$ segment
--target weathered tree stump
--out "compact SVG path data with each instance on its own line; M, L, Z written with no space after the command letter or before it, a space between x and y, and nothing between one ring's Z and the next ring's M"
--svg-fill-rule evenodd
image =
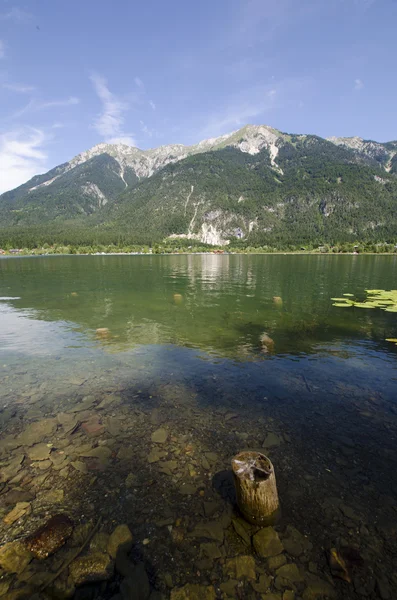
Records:
M238 506L242 514L246 520L253 524L266 526L274 524L280 518L280 509L274 470L273 466L269 458L259 452L251 451L245 451L236 455L232 460L232 468L234 477Z

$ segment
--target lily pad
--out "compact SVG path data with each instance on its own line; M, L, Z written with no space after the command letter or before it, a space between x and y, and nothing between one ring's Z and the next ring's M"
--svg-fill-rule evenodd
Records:
M353 305L349 304L340 302L336 302L332 304L333 306L340 307L350 307Z
M371 290L366 290L368 297L367 301L356 302L346 297L354 294L346 293L343 294L344 298L330 298L334 302L333 306L344 307L353 305L358 308L372 309L377 308L390 312L397 312L397 290L379 290L375 289Z
M356 307L361 308L372 309L377 307L373 304L374 303L369 302L358 302L354 303L355 308Z

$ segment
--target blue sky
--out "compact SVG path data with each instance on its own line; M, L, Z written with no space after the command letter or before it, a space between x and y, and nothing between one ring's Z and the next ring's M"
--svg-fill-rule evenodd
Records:
M102 141L123 141L145 148L172 143L190 144L237 129L247 123L267 124L288 132L361 137L383 141L397 139L397 43L397 0L203 0L194 3L183 0L148 0L144 2L121 0L0 0L0 192L14 187Z

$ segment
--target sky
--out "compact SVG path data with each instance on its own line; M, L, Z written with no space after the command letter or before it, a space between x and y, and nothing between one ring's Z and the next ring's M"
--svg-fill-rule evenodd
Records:
M67 0L0 0L0 193L13 188L101 142L124 142L145 149L171 143L191 144L235 130L248 123L269 125L287 133L310 133L322 136L355 136L382 141L397 140L397 42L397 0L201 0L197 2L182 0Z

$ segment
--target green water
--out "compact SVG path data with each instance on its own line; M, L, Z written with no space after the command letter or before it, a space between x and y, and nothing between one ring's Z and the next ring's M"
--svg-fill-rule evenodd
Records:
M269 433L276 435L277 443L265 449L275 465L283 513L279 535L287 537L291 525L309 538L313 548L305 554L288 558L308 573L298 592L311 584L308 563L315 563L318 577L331 578L323 552L332 547L352 546L361 554L364 566L353 567L353 584L332 579L338 598L359 598L364 589L372 599L379 597L377 578L393 589L396 550L397 512L396 446L397 438L397 347L384 339L397 337L397 315L379 310L333 308L331 299L348 292L365 299L365 288L397 289L397 258L390 256L131 256L0 258L0 424L3 440L19 434L29 423L75 411L84 397L92 398L72 434L59 425L51 443L68 449L64 470L48 469L47 487L64 489L64 502L56 508L68 512L77 524L101 514L109 531L113 522L128 522L136 539L135 553L149 566L151 585L168 597L170 588L189 582L218 586L229 579L219 559L204 561L199 543L194 541L194 527L206 517L202 502L214 502L218 507L211 518L225 524L225 539L220 551L224 558L250 553L230 524L233 493L228 476L231 456L243 448L261 448ZM81 423L98 418L103 431L88 443L110 446L113 455L105 465L87 461L88 475L70 466L88 437ZM25 521L2 532L7 541L21 535L55 507L43 505L39 492ZM161 425L170 434L165 445L152 444L151 433ZM6 467L16 451L0 443L0 463ZM33 485L38 472L24 459L28 487ZM235 597L257 597L247 581ZM165 455L147 464L150 453L159 448ZM135 479L132 488L125 483L131 471ZM191 495L183 494L183 485L194 486ZM217 455L212 464L205 459L208 453ZM172 575L173 586L166 582L165 573ZM258 569L266 565L255 557Z

